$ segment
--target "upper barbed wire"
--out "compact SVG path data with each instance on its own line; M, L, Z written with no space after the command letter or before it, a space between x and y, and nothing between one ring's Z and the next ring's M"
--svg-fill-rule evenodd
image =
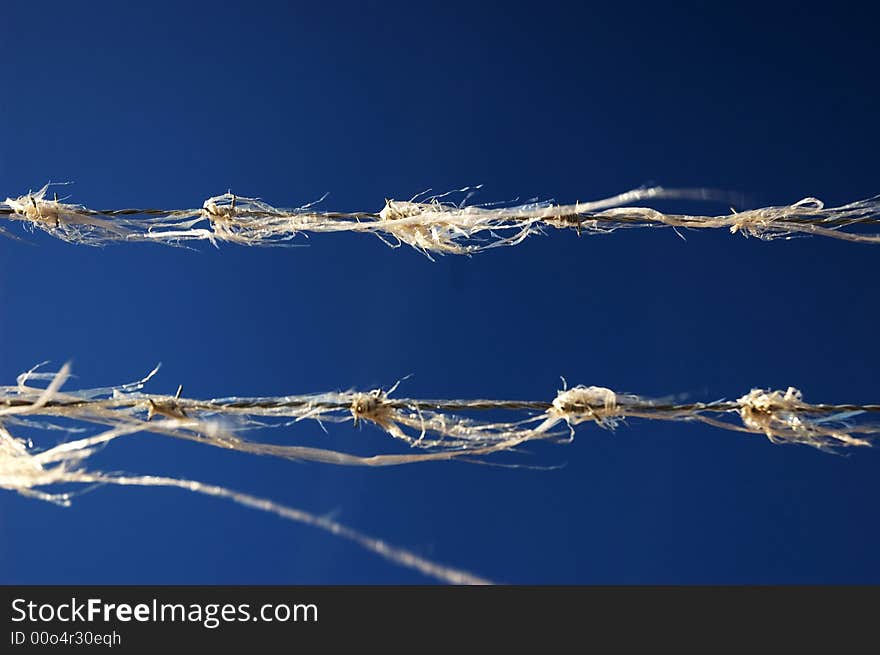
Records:
M477 186L419 199L422 193L410 200L387 199L379 212L315 211L316 201L293 209L277 208L257 198L226 193L206 199L199 208L183 209L134 208L96 210L49 195L49 183L38 190L0 203L0 216L19 221L69 243L92 245L134 241L181 245L188 242L231 243L247 246L284 246L299 234L351 232L372 234L390 246L408 245L430 258L442 254L472 255L492 248L517 245L531 235L544 233L547 228L574 229L579 235L608 233L622 228L669 227L676 229L722 229L765 240L815 235L861 243L880 243L880 235L843 229L880 224L880 196L832 208L812 197L790 204L713 215L665 213L647 206L629 206L642 201L673 200L737 203L738 195L707 189L640 188L597 201L562 204L546 201L469 204ZM463 196L459 204L447 199L457 193Z

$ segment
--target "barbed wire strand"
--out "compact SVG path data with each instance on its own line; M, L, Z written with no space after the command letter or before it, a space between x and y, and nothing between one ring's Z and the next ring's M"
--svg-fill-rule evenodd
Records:
M472 399L415 399L394 397L400 382L390 388L274 397L228 397L203 400L184 397L181 386L174 395L145 393L144 389L159 367L140 380L117 386L75 390L62 390L71 375L69 363L56 372L45 372L35 368L20 375L14 385L0 386L0 488L67 506L76 494L56 489L69 485L106 485L179 488L228 500L319 528L352 541L385 558L451 584L482 583L486 580L461 570L439 565L331 520L224 487L181 478L95 471L85 467L88 459L111 441L138 433L151 433L245 453L348 466L391 466L441 460L481 461L491 454L514 451L523 443L538 440L571 441L576 426L587 421L612 430L629 418L698 422L729 430L764 435L774 443L805 444L833 453L849 447L868 446L880 432L880 425L863 421L864 417L880 411L879 404L809 404L795 388L777 391L754 389L734 401L678 403L619 393L603 387L581 385L559 390L552 401ZM405 452L365 455L301 445L280 444L248 438L253 431L274 428L290 428L303 421L372 424L408 447ZM12 432L17 431L63 432L78 437L44 449ZM503 420L474 417L487 411L507 415ZM102 426L100 433L81 437L90 426ZM730 413L738 415L739 423L728 421Z
M647 207L626 205L646 200L732 201L737 196L707 189L640 188L597 201L566 204L534 201L523 204L467 204L475 188L466 187L451 193L464 196L458 204L449 201L450 194L406 201L387 199L379 212L315 212L313 203L292 209L278 209L258 199L228 193L206 199L200 208L181 209L131 208L97 210L49 196L49 184L36 191L0 203L0 216L46 232L71 244L100 245L117 242L151 242L179 246L190 242L233 243L246 246L287 245L299 234L350 232L372 234L390 246L409 245L428 257L446 254L471 255L496 247L517 245L531 235L544 233L548 228L573 229L579 234L605 234L624 228L723 229L764 240L814 235L861 243L880 243L880 235L843 229L880 225L880 196L836 207L826 207L819 199L806 198L790 205L764 207L714 216L666 213Z

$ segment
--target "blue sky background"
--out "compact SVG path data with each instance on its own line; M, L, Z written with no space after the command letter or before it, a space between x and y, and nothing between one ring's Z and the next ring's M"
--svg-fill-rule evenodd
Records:
M328 210L379 210L385 198L483 183L480 202L537 196L567 201L597 199L647 183L721 188L746 193L755 205L789 203L811 194L835 205L880 193L876 22L853 7L737 6L608 4L412 3L76 3L4 2L0 119L0 193L14 196L51 181L73 180L72 200L95 206L192 206L228 189L288 207L329 193ZM879 402L876 287L880 248L814 238L768 243L729 235L647 230L590 238L560 231L475 257L429 260L409 249L392 250L365 235L317 236L298 249L201 248L198 253L141 244L91 250L35 235L29 244L0 240L0 374L7 383L39 361L73 359L78 386L101 386L137 379L160 360L165 365L150 389L198 396L280 394L387 385L412 372L400 391L407 396L553 398L560 379L648 395L687 394L694 399L735 398L753 387L797 386L816 402ZM535 445L523 463L567 466L550 472L449 463L371 470L272 461L143 435L111 444L93 463L105 469L186 476L262 495L339 520L427 556L506 583L880 583L879 458L873 451L838 457L700 426L634 422L612 434L585 425L572 445ZM321 532L222 501L171 490L105 488L83 496L69 509L0 493L0 583L422 583L425 579ZM391 445L377 430L348 425L324 436L308 425L285 436L368 453Z

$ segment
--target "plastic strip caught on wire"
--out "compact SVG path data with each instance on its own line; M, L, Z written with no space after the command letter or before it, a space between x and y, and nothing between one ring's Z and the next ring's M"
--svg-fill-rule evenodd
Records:
M544 233L548 228L575 229L579 235L608 233L624 228L670 227L674 229L722 229L765 240L814 235L862 243L880 243L880 233L866 233L861 228L880 224L880 196L830 208L812 197L787 205L767 207L714 216L665 213L652 208L628 205L647 200L674 199L709 201L729 200L731 195L704 189L641 188L598 201L561 204L534 201L523 204L468 204L473 189L467 187L454 193L465 194L461 203L448 202L449 194L406 201L387 199L379 212L342 212L316 211L313 203L293 209L279 209L259 199L227 193L209 198L195 209L120 209L96 210L49 196L49 184L36 191L0 203L0 217L22 222L70 243L101 245L115 242L138 241L180 245L188 242L233 243L246 246L287 245L299 234L350 232L372 234L393 247L407 244L430 258L438 254L471 255L492 248L517 245L531 235Z

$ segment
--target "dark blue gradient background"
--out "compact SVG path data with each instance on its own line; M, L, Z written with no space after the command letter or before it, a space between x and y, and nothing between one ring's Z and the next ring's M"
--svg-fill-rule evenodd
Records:
M721 188L746 193L753 205L789 203L810 195L836 205L880 193L876 20L852 7L817 11L796 5L594 4L576 10L557 3L307 3L50 3L4 2L0 65L0 194L17 195L51 180L76 182L64 192L90 206L194 206L227 188L283 206L303 204L329 191L328 210L379 210L385 198L483 183L480 202L539 196L567 202L599 198L644 184ZM697 400L736 397L753 387L799 387L816 402L878 402L877 282L880 248L813 238L767 243L728 234L645 230L582 238L560 231L472 258L427 258L362 235L316 236L297 249L200 248L199 253L147 245L79 248L36 234L29 245L0 239L0 373L6 382L41 360L74 361L77 386L101 386L137 379L160 360L165 365L150 389L199 396L280 394L387 385L412 372L400 391L407 396L553 398L560 378L653 396L680 393ZM106 470L178 475L226 485L317 512L435 559L500 581L526 583L880 583L879 456L871 450L840 457L702 426L633 422L612 434L585 425L572 445L537 444L517 462L566 467L551 472L446 462L372 471L256 458L142 434L110 445L92 463ZM0 583L421 583L425 579L322 532L228 503L175 490L103 488L64 509L4 492L0 496ZM394 446L377 430L338 426L327 436L306 425L283 436L367 453ZM666 208L726 210L667 202Z

